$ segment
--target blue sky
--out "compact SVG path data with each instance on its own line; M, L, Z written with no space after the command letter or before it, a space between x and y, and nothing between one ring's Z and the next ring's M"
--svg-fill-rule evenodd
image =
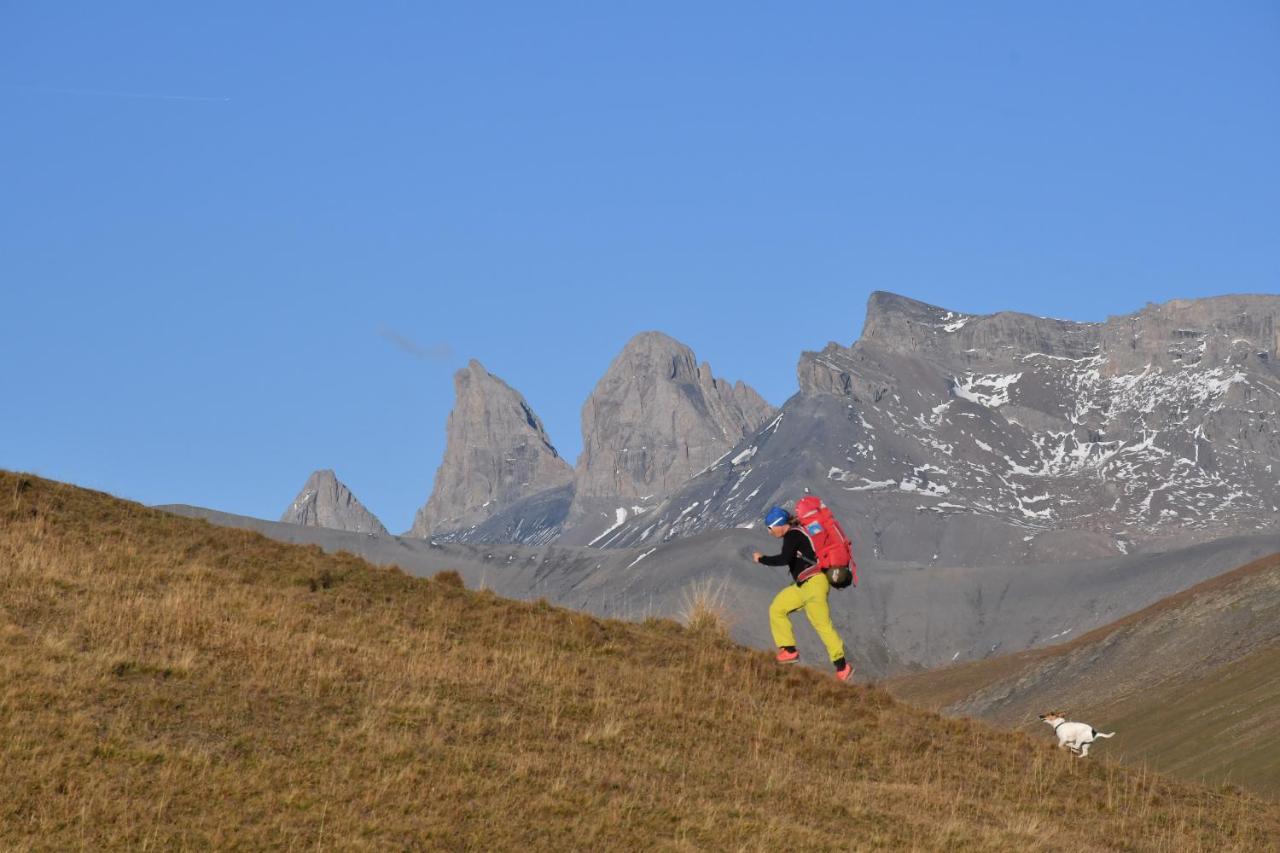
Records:
M580 405L628 337L655 328L686 342L722 376L746 379L776 405L793 393L798 353L858 337L867 294L881 288L970 313L1007 309L1091 321L1171 298L1280 290L1280 8L1273 2L1126 4L803 3L215 4L0 2L0 291L5 321L0 341L0 464L154 503L184 501L267 518L279 515L312 469L331 466L392 530L404 530L427 495L442 453L454 371L473 356L524 393L570 461L578 455Z

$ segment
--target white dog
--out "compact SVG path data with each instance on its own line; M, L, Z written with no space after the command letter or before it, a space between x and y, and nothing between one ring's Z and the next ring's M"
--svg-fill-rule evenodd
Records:
M1112 738L1115 733L1101 733L1089 725L1084 723L1067 721L1061 712L1051 711L1039 716L1040 719L1053 727L1059 741L1059 748L1066 747L1079 757L1087 757L1089 746L1098 738Z

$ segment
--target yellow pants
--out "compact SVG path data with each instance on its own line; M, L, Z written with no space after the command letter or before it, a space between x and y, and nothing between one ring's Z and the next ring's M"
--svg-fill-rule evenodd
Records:
M808 620L825 645L832 662L844 657L843 643L832 623L828 603L830 585L824 573L819 573L799 586L792 584L780 591L771 603L769 610L770 626L775 645L779 647L795 645L795 638L788 614L803 609Z

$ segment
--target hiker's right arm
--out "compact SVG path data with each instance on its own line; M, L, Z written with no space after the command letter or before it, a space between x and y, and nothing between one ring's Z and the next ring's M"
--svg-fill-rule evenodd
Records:
M773 566L790 566L796 551L796 546L792 536L784 537L782 551L777 555L765 555L761 556L758 562L764 565Z

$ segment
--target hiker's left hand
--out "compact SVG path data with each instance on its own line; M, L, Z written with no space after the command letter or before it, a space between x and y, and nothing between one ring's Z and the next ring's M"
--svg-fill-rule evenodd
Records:
M759 563L762 556L762 552L753 552L752 558L754 562Z

